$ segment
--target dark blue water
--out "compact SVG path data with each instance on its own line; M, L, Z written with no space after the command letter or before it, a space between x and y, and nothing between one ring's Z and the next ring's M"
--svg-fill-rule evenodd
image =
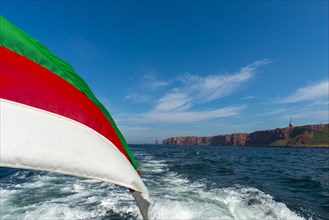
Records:
M156 219L329 219L329 149L319 148L232 147L167 146L157 145L131 145L131 149L139 164L143 179L149 189L152 202L151 209L151 218ZM98 181L36 171L2 168L0 172L0 182L1 194L0 207L1 219L21 218L34 219L130 219L140 218L138 210L126 189Z

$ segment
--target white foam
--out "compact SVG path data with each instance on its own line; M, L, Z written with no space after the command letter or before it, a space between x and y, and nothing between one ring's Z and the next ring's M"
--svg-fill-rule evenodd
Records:
M249 187L242 187L238 186L226 188L220 188L208 189L202 181L191 182L185 177L174 172L167 172L157 177L158 182L155 189L150 189L152 202L151 211L151 219L240 219L294 219L299 220L303 218L287 208L285 204L277 202L269 195L257 189ZM158 161L157 166L165 170L168 165L163 161ZM157 172L151 169L145 170L150 174ZM144 160L144 163L149 164L148 160ZM150 168L144 165L143 168Z
M69 220L74 219L88 219L102 216L106 213L103 210L99 211L96 209L92 211L84 210L83 208L77 207L71 207L67 205L63 204L42 204L42 205L36 208L26 212L23 219L65 219Z
M203 181L190 181L187 177L174 172L170 171L170 164L163 160L155 160L152 156L148 156L148 158L143 160L140 166L142 170L142 177L149 188L151 199L151 219L294 219L304 219L292 211L284 204L276 201L269 195L257 189L249 187L235 186L224 188L207 188ZM125 218L130 215L134 218L140 218L139 211L127 189L102 182L91 180L53 174L46 175L36 175L32 181L24 183L9 189L1 188L1 207L2 219L7 219L11 218L20 219L92 219L105 217L109 215L109 211ZM41 189L46 193L50 192L47 201L36 199L37 203L30 202L24 206L17 206L14 201L33 190ZM29 195L30 200L34 195ZM64 193L65 197L60 193Z

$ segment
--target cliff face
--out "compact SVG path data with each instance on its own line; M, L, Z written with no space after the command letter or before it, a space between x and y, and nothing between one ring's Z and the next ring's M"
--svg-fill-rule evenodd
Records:
M211 142L213 137L205 137L187 136L180 136L176 137L171 137L164 140L163 141L162 143L164 144L171 145L210 145Z
M211 145L218 146L225 146L229 145L236 146L244 146L246 143L248 133L235 133L233 134L229 134L214 136L212 139Z
M296 127L292 129L290 128L279 128L272 130L256 131L251 133L247 136L246 145L269 145L274 142L277 141L288 139L291 133L294 129L298 129L298 127Z
M267 145L276 146L329 146L329 124L320 124L316 125L311 125L299 126L292 128L280 128L269 130L257 131L250 133L239 133L220 135L209 137L185 136L166 138L168 139L163 140L163 144L178 145L202 145L225 146L269 146Z
M290 134L289 139L287 145L290 146L299 146L316 145L329 146L329 124L322 124L318 125L311 125L305 126L295 127Z

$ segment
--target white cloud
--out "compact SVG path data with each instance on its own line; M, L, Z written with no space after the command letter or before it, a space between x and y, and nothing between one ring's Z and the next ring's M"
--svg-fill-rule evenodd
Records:
M159 88L168 86L173 81L167 80L169 81L163 80L159 80L156 78L156 74L154 72L150 71L149 73L143 75L139 83L139 86L144 89L153 90L159 89Z
M311 103L305 102L307 103L297 103L293 105L279 105L273 102L270 108L263 109L261 113L257 114L257 117L266 117L266 121L269 118L275 118L279 120L284 120L288 121L291 117L294 119L298 119L304 123L310 123L310 121L315 120L319 122L328 123L329 115L329 111L328 100L324 100L320 101L315 101Z
M178 78L182 85L179 87L173 89L166 94L156 102L155 110L164 111L175 111L186 110L192 107L193 105L198 104L206 103L210 101L225 97L235 92L240 89L242 85L250 80L256 73L258 68L269 63L268 59L264 59L249 65L242 68L237 72L232 74L220 75L210 75L205 77L196 75L193 75L188 73L183 75Z
M169 93L160 99L156 102L155 111L173 111L171 110L179 111L186 110L190 108L191 106L190 102L191 100L187 93L181 92L176 92L174 91Z
M297 111L293 113L293 119L305 119L320 120L325 123L328 123L329 117L328 113L328 109L320 110L302 111ZM291 117L291 114L287 114L282 116L284 117L282 118L287 118L287 119Z
M247 100L255 99L257 97L255 96L247 96L242 99Z
M158 92L157 91L171 84L173 82L170 80L158 80L155 73L151 71L147 72L149 73L143 75L138 79L136 81L137 86L134 88L134 92L132 92L125 96L124 99L134 101L138 103L145 103L149 102L154 99L154 95ZM132 77L130 80L134 80Z
M328 100L329 92L329 81L323 81L319 83L314 85L310 85L302 88L297 89L294 93L287 97L283 98L278 102L280 103L295 103L305 101L312 101L317 102L322 99L324 99Z
M153 97L149 94L144 94L132 93L124 97L125 100L132 100L138 103L144 103L150 101L152 98Z
M206 110L195 110L193 109L196 105L200 105L199 109L202 104L225 97L239 90L241 86L253 78L259 68L260 67L269 63L268 59L264 59L243 67L237 72L230 74L223 74L203 76L189 74L189 73L184 74L176 78L176 81L158 81L152 74L143 76L143 81L145 89L150 91L153 87L149 87L145 85L155 85L155 87L164 87L174 82L180 85L169 90L156 101L155 101L152 109L141 114L130 115L127 119L130 123L141 123L145 124L162 122L160 123L189 123L223 118L237 115L247 106L239 105L234 105L223 107L216 106ZM126 99L136 99L137 101L138 96L130 95Z
M228 107L216 109L217 110L199 111L162 111L154 110L140 115L137 120L139 121L139 120L151 122L155 122L178 123L183 123L188 122L188 123L207 120L214 119L223 118L225 117L237 115L245 106L228 106Z

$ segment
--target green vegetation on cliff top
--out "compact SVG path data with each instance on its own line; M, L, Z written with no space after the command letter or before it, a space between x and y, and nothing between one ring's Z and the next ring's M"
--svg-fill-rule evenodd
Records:
M278 140L274 142L271 143L270 146L299 146L306 147L304 146L311 147L329 147L329 129L324 129L326 130L322 130L314 132L315 133L306 132L293 138L289 139Z
M322 130L315 132L313 136L311 141L312 145L321 146L328 146L329 144L329 129L324 129L326 130Z

